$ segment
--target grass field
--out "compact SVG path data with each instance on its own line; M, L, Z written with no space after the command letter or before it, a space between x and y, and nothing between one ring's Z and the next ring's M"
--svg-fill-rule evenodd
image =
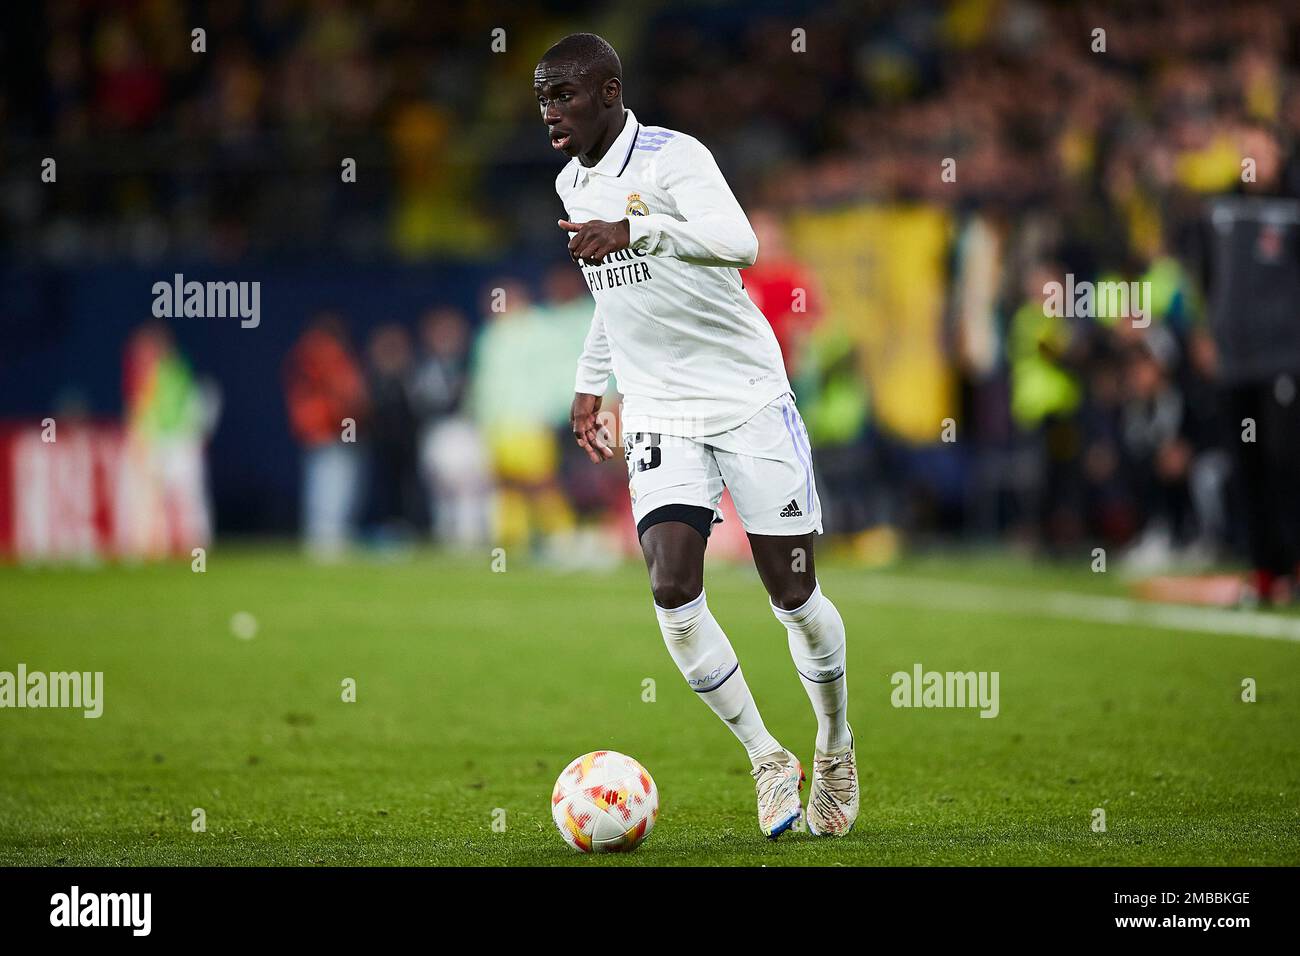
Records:
M1152 620L1127 615L1115 577L1000 558L964 556L907 561L883 574L825 565L819 577L849 626L850 705L864 790L862 815L851 837L833 842L797 833L769 843L757 831L748 765L736 742L686 687L663 648L639 565L602 573L555 573L513 561L506 573L491 573L489 561L422 555L406 562L314 567L289 550L215 549L202 575L185 564L93 570L0 568L0 669L104 671L105 711L97 721L68 710L0 709L0 864L136 865L507 864L525 865L826 864L1300 864L1300 643L1182 626L1211 618ZM554 778L572 756L602 747L640 758L658 782L663 806L654 834L635 854L593 858L570 852L552 827L548 799ZM815 723L753 570L710 566L709 603L732 639L770 729L808 763ZM982 720L974 710L893 708L889 675L919 662L928 670L999 671L1000 715ZM233 636L230 620L239 611L254 615L259 629L250 640ZM1258 702L1240 700L1245 677L1257 681ZM1092 831L1093 808L1105 808L1107 832ZM356 703L341 700L343 679L356 679ZM206 833L190 829L194 807L206 812ZM656 701L642 702L644 679L656 680ZM1106 621L1083 612L1109 599ZM505 832L491 826L497 809L505 810Z

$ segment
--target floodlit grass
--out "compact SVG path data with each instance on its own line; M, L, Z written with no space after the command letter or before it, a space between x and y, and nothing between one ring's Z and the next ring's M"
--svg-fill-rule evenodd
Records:
M506 573L491 573L490 558L420 555L407 562L314 566L287 549L213 549L204 575L187 564L93 570L0 568L0 670L104 671L105 711L97 721L70 710L0 709L0 863L94 865L579 864L583 865L1028 864L1300 864L1300 643L1036 616L1016 609L1013 595L1027 589L1120 594L1113 577L992 557L928 558L883 575L825 563L819 577L849 627L850 707L864 792L861 818L850 837L834 842L796 833L770 843L757 830L748 762L734 739L686 687L661 644L642 567L631 564L608 573L558 573L512 560ZM656 831L633 855L589 858L572 853L553 829L548 800L554 778L573 756L600 747L628 752L655 775L663 803ZM815 724L779 627L751 568L710 567L709 603L735 645L770 730L810 766ZM1000 715L982 720L975 710L893 708L890 675L920 662L927 670L1000 672ZM948 582L984 585L995 598L985 610L926 604ZM230 617L243 610L259 623L252 640L232 635ZM904 576L909 598L885 601L891 581ZM1241 702L1241 682L1257 681L1258 702ZM357 702L341 701L344 678L356 679ZM1091 829L1094 807L1106 810L1106 833ZM195 807L206 811L206 833L190 829ZM656 702L642 702L644 679L656 681ZM505 810L505 832L491 827L496 809Z

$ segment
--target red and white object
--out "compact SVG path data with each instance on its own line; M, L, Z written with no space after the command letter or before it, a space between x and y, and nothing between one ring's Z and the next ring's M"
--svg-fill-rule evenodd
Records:
M585 754L572 761L558 777L552 795L553 819L561 835L571 847L583 853L626 852L636 848L653 829L659 810L658 790L650 774L634 759L618 752L602 750Z
M56 431L40 423L0 422L0 559L27 562L80 562L110 559L154 559L191 556L192 549L211 545L211 516L205 488L203 446L199 439L145 439L109 422L59 422Z

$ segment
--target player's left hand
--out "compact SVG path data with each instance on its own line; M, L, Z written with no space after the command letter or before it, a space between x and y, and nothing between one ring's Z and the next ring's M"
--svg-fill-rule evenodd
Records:
M630 241L630 222L626 219L616 222L608 222L596 220L583 223L575 223L562 219L557 222L560 228L573 233L568 243L568 248L572 259L576 262L580 260L592 265L599 265L608 254L628 248Z

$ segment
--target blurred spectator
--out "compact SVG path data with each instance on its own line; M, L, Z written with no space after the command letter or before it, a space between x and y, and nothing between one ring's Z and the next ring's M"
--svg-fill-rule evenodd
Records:
M1300 297L1300 200L1297 196L1294 169L1274 132L1264 124L1251 124L1241 131L1241 152L1255 162L1254 178L1240 184L1239 194L1217 197L1209 203L1205 236L1209 314L1217 348L1217 368L1233 450L1245 495L1248 547L1256 598L1281 603L1291 600L1300 568L1300 405L1300 336L1297 332L1296 312Z
M1229 493L1233 457L1227 447L1228 436L1237 437L1229 427L1226 414L1217 394L1217 355L1212 336L1206 327L1200 325L1187 336L1180 386L1186 398L1185 405L1194 452L1189 478L1198 538L1189 549L1191 561L1200 564L1210 564L1227 556L1229 545L1237 545L1240 534L1233 534L1244 522L1231 519L1239 514Z
M820 318L820 305L815 293L816 279L812 272L793 257L786 242L781 221L772 210L760 209L750 214L750 221L759 242L759 256L754 265L742 271L742 280L747 293L772 326L784 358L788 374L795 374L796 360L805 340Z
M490 474L483 440L464 410L464 399L468 384L470 329L464 314L453 306L430 309L420 321L420 336L423 353L413 380L412 395L419 424L419 457L435 538L444 543L466 547L487 542L490 496Z
M128 341L124 356L124 396L130 480L120 482L120 494L131 502L120 510L123 517L121 533L131 540L121 542L121 552L159 557L169 554L189 554L192 548L209 546L212 527L206 488L203 443L215 424L216 404L213 394L199 389L167 326L157 320L139 327Z
M533 378L539 417L553 429L559 429L569 444L573 444L569 423L569 413L573 395L573 367L582 350L592 320L594 305L581 270L567 259L550 266L543 275L541 301L532 304L527 318L536 337Z
M1170 365L1177 360L1172 336L1161 326L1153 326L1148 337L1129 347L1125 360L1125 398L1120 419L1124 450L1132 468L1133 493L1147 514L1142 536L1126 555L1125 564L1133 571L1161 570L1170 564L1176 549L1188 543L1195 534L1189 488L1189 476L1193 453L1184 398L1170 374Z
M806 340L800 348L799 373L791 376L791 383L799 400L813 450L813 460L825 515L824 524L827 534L855 534L888 519L878 453L869 435L869 398L861 374L861 363L851 340L840 331L827 330Z
M1080 342L1070 319L1049 314L1045 304L1045 285L1050 282L1062 282L1066 270L1044 263L1028 271L1022 292L1023 303L1012 316L1010 337L1011 413L1014 421L1036 449L1038 468L1031 516L1038 524L1039 541L1054 549L1076 544L1081 535L1082 474L1078 466L1082 443L1076 414L1082 398L1076 367Z
M470 405L487 444L497 485L492 539L504 546L542 546L546 537L570 532L575 524L572 510L558 485L560 450L554 427L556 408L545 399L556 391L545 384L563 368L571 399L572 359L561 366L543 364L553 332L533 305L526 286L515 279L501 278L485 285L482 298L484 326L474 351L470 385Z
M1083 446L1081 462L1085 487L1085 521L1102 545L1109 547L1123 545L1139 531L1142 517L1133 493L1121 418L1125 397L1125 370L1121 353L1112 345L1106 342L1097 348L1087 369L1087 385L1080 411L1080 423Z
M368 397L363 375L349 346L341 318L329 312L316 316L289 353L284 368L286 399L293 434L303 448L301 507L304 544L312 555L320 559L336 559L355 538L365 463L358 443L368 411Z
M417 415L414 385L415 361L410 335L404 327L396 323L385 323L374 330L368 342L370 407L370 417L367 428L367 445L371 459L372 518L382 541L406 540L413 536L417 530L428 526L420 484L417 445Z
M545 330L544 341L538 343L536 368L539 410L561 449L560 486L570 506L585 525L576 532L578 540L568 541L569 529L561 525L553 557L571 564L598 565L606 549L593 535L592 523L613 515L623 516L623 509L628 507L626 472L620 467L592 469L585 453L573 441L569 418L574 386L574 357L581 354L593 317L594 305L580 269L567 259L548 267L543 278L543 302L532 310L535 318ZM618 455L618 396L612 393L602 405L602 420Z

